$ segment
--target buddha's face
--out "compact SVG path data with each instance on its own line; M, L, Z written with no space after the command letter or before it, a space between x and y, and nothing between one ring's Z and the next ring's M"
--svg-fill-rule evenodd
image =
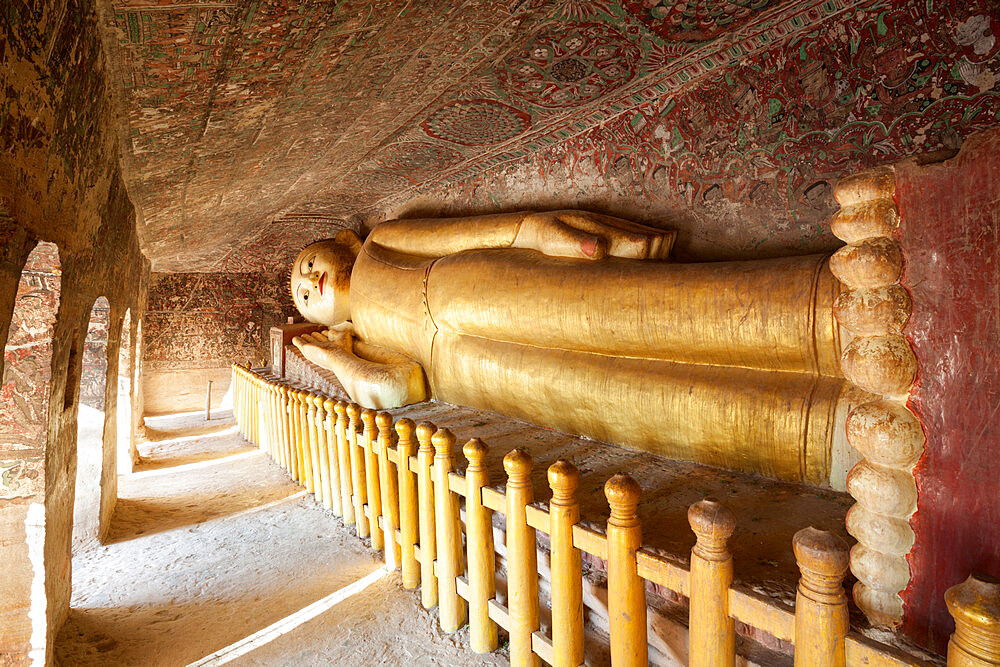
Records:
M291 274L291 289L293 300L300 313L310 322L332 326L350 319L349 289L351 271L356 255L346 244L331 240L313 243L302 250L294 262Z

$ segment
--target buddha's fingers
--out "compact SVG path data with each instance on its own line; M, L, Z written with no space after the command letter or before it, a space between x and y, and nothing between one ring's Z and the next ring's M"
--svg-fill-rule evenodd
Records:
M624 228L614 223L623 222L609 216L602 216L598 217L591 214L572 211L558 213L558 218L560 222L567 226L596 236L605 240L607 245L607 254L611 256L632 259L648 259L651 255L652 242L659 234L654 230L637 226L632 229Z
M525 217L512 244L512 247L535 249L549 256L574 258L599 259L606 255L607 241L599 236L570 226L549 214L532 214Z
M327 338L324 334L324 332L313 332L302 335L305 340L314 344L323 344L329 342Z

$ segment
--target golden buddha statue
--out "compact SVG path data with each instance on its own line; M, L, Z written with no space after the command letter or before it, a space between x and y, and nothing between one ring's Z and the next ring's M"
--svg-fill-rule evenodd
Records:
M294 302L305 318L330 328L293 341L307 359L335 374L353 400L369 408L390 408L431 399L497 412L566 432L686 460L820 485L843 475L850 463L833 443L843 382L839 369L839 336L832 310L838 287L823 255L719 263L666 262L675 234L580 210L439 219L392 220L376 226L363 243L352 231L307 247L297 256L290 281Z

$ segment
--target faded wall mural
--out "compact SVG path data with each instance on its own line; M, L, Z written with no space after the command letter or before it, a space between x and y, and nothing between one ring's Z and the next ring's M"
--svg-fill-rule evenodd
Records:
M92 308L86 337L84 342L80 388L80 402L94 409L104 411L105 407L105 386L108 362L107 351L109 328L110 307L106 298L99 297ZM125 354L129 348L124 347Z
M426 213L430 208L452 213L518 207L589 206L680 228L679 255L714 258L811 251L837 245L825 223L834 205L830 188L840 175L915 154L956 151L965 137L1000 121L1000 5L993 0L953 1L930 0L842 6L832 1L815 9L830 14L808 29L786 30L775 24L765 40L771 45L750 54L742 43L719 46L720 53L699 63L707 72L680 71L673 79L644 87L624 101L593 101L601 86L627 77L619 45L632 39L643 54L639 62L676 60L671 50L626 28L617 42L588 24L538 37L497 69L494 89L499 99L535 107L574 106L573 121L540 133L485 158L486 169L474 164L444 175L444 183L395 196L384 215ZM588 2L592 20L622 15L614 6ZM652 17L669 11L659 5L639 14L652 26L675 25ZM599 52L608 59L595 66L591 56Z
M29 497L44 491L44 461L52 356L52 338L60 296L61 270L58 250L54 244L44 242L37 244L28 257L19 281L8 338L4 348L4 375L0 391L0 498Z
M410 4L392 1L344 0L333 7L307 2L253 3L236 9L186 5L153 10L116 0L107 20L116 44L116 69L128 100L132 150L157 271L218 271L253 237L288 211L315 211L346 220L438 209L455 212L530 206L588 205L680 229L680 255L710 257L809 251L833 244L822 223L831 206L830 185L844 172L918 153L956 149L964 137L997 122L1000 21L997 0L763 0L755 2L704 2L579 0ZM214 159L189 161L191 150Z
M258 364L267 355L267 330L293 313L291 300L281 274L256 273L252 274L152 274L149 301L145 324L145 368L147 372L170 369L225 366L233 361Z

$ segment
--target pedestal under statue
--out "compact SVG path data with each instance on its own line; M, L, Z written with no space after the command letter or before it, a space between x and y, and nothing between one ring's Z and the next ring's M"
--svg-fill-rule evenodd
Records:
M575 210L444 219L388 221L375 227L364 243L350 230L305 248L296 259L291 278L292 298L306 319L330 327L326 332L293 340L307 359L335 373L352 399L368 408L390 408L431 398L497 412L555 429L681 459L820 485L842 477L849 464L834 443L843 383L839 369L840 343L832 309L838 288L824 255L732 262L683 264L666 261L675 235L614 218Z

